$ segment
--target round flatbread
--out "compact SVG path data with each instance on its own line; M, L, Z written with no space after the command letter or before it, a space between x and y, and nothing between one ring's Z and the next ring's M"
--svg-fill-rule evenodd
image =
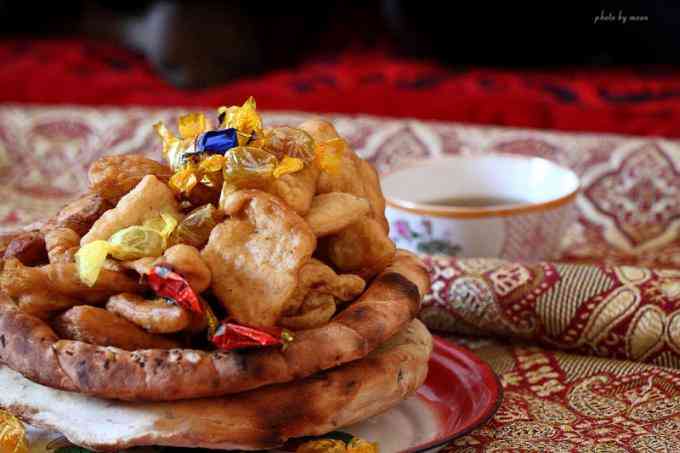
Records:
M426 268L415 256L407 252L396 253L393 263L374 279L360 298L338 314L327 324L321 327L298 332L295 339L284 352L279 348L225 352L219 351L210 352L186 349L154 349L131 351L68 340L60 340L48 325L34 316L21 312L9 297L0 297L0 361L29 379L44 385L106 398L134 401L150 400L161 401L216 396L240 392L267 385L292 381L362 358L404 328L418 313L421 301L429 286L429 276Z
M184 401L135 403L108 401L89 396L57 390L34 383L7 367L0 367L0 406L35 426L63 433L72 443L99 450L113 450L146 445L199 447L219 449L260 449L277 447L292 437L323 434L370 417L391 408L410 395L424 382L428 368L427 364L432 347L432 338L422 322L414 320L404 330L363 359L298 381L268 387L226 397Z

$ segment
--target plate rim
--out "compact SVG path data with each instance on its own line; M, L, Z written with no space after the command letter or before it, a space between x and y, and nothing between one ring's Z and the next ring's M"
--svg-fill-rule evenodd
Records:
M437 334L432 334L434 346L433 350L437 348L448 348L453 349L462 354L477 365L479 369L482 369L484 374L488 374L492 379L493 384L490 388L496 394L494 404L489 405L487 409L478 414L474 421L470 426L445 436L444 438L437 438L425 444L417 445L401 451L398 453L424 453L430 451L435 448L441 447L451 441L459 438L488 423L494 416L497 412L504 399L504 391L499 377L493 370L489 364L468 348L458 344Z

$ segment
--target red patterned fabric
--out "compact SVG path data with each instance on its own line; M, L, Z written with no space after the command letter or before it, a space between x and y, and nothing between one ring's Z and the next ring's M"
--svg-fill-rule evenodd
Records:
M0 102L56 104L187 106L191 105L210 106L236 102L254 94L263 109L356 113L579 131L600 131L680 137L680 72L661 68L645 69L566 70L538 71L445 68L437 64L396 58L378 51L349 53L309 62L297 67L231 83L205 90L180 90L163 81L141 56L113 45L77 40L56 41L0 41Z

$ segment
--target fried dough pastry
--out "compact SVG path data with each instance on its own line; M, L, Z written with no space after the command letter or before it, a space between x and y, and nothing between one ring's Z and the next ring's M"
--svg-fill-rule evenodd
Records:
M121 291L136 292L141 292L143 287L133 279L124 274L104 269L101 273L100 278L93 287L89 287L82 283L78 277L75 263L58 263L37 267L29 267L22 265L17 259L11 259L6 261L0 275L0 290L13 298L21 309L41 318L46 318L53 312L65 309L83 302L94 303L103 303L112 295Z
M25 265L31 266L47 262L47 253L45 239L42 233L36 231L22 233L10 240L6 248L4 254L4 259L15 258Z
M136 294L128 293L123 293L111 297L106 304L106 309L111 312L131 322L149 332L161 334L173 333L181 331L189 326L191 319L190 315L184 308L160 298L152 299L146 299Z
M88 170L88 177L91 191L97 193L112 204L116 204L120 199L131 190L147 175L153 175L160 180L167 183L172 174L171 168L158 162L137 154L121 155L105 156L93 162Z
M177 244L167 249L162 256L157 262L163 262L169 264L173 269L184 277L197 294L201 293L210 287L211 279L211 272L204 260L203 260L199 251L194 247L183 244Z
M331 295L341 301L349 301L359 296L363 291L365 287L365 282L361 277L351 274L339 275L330 267L318 259L312 258L301 267L298 275L299 283L292 295L285 305L284 312L288 315L293 315L299 310L308 295L312 292L319 294Z
M340 231L364 217L370 210L370 206L367 200L347 193L337 192L333 192L315 196L312 200L311 207L305 218L317 237L325 236L336 233Z
M103 268L95 284L91 287L82 282L79 277L76 263L56 263L43 266L39 268L47 278L47 283L51 291L81 300L91 304L102 304L111 296L121 292L142 293L146 288L135 279L122 272Z
M297 172L286 174L278 178L273 179L267 188L267 192L277 196L286 204L300 215L304 216L309 210L312 204L312 200L316 191L317 181L320 174L320 168L313 162L308 164L301 170Z
M356 273L368 279L382 270L392 258L396 248L388 236L387 222L384 216L384 202L377 175L370 164L360 159L349 146L344 145L339 171L332 173L322 172L317 183L317 193L343 192L367 199L372 210L363 218L336 234L328 236L320 245L322 249L322 255L327 258L341 271ZM340 138L332 124L321 120L308 120L299 127L307 132L319 143Z
M80 237L76 232L71 229L63 227L59 227L50 230L45 233L45 244L50 263L69 262L73 262L75 255L80 245Z
M327 323L335 313L336 309L335 299L332 295L313 291L307 294L298 313L288 316L284 316L280 319L278 325L295 331L319 327Z
M74 231L80 236L85 234L102 214L114 206L96 193L87 193L70 202L64 206L54 218L48 221L41 231L46 232L52 229L61 227L70 229Z
M378 221L372 218L366 217L349 226L335 235L324 238L319 245L321 256L326 256L340 271L355 273L366 279L370 278L380 272L392 259L396 250L395 244L391 241Z
M103 346L111 346L130 351L142 349L170 349L178 347L179 343L168 338L146 332L132 323L105 309L84 305L80 305L71 308L54 319L52 325L61 338L80 341L91 344Z
M107 211L98 219L94 223L88 232L81 238L81 246L96 240L108 240L111 235L117 231L130 226L139 225L148 220L158 217L162 211L181 221L182 216L179 211L178 204L171 189L154 175L146 175L133 189L120 199L116 207Z
M297 286L297 277L300 266L309 259L315 248L316 242L315 236L304 220L276 197L258 190L242 190L230 194L223 205L226 212L230 217L212 230L208 243L200 254L212 272L212 289L215 295L234 318L240 323L256 326L272 326L276 324L285 303Z

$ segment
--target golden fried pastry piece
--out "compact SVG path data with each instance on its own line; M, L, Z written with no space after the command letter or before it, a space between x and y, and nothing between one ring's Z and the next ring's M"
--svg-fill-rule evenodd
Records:
M146 299L139 295L130 293L123 293L110 297L106 305L106 309L111 312L131 322L147 331L152 333L165 334L178 332L183 330L189 326L191 319L190 315L184 308L160 298L152 299Z
M74 231L80 236L85 234L102 214L113 207L113 205L96 193L87 193L70 202L63 207L54 218L50 219L42 229L45 233L52 229L61 227L70 229Z
M73 262L75 254L79 248L80 244L80 237L74 230L64 227L58 227L45 232L45 244L50 263L67 262Z
M88 232L81 238L81 246L96 240L106 240L117 231L130 226L143 224L145 221L156 218L163 212L173 216L179 221L183 217L179 211L178 204L171 189L154 175L147 175L133 189L120 199L116 207L107 211L98 219L94 223Z
M201 254L195 247L184 244L177 244L167 249L162 256L157 258L151 257L144 257L136 260L120 262L120 264L123 268L134 270L141 276L147 275L155 265L167 265L187 279L188 283L197 294L201 293L210 287L211 279L211 272L206 263L201 256Z
M277 196L285 203L300 215L305 215L309 210L312 204L312 200L316 191L317 181L319 177L320 171L317 165L313 162L308 164L300 171L283 175L281 177L273 179L267 188L267 192Z
M225 211L230 217L212 230L208 243L201 253L212 273L212 289L215 295L234 318L240 323L257 326L272 326L276 324L285 303L297 286L299 268L307 261L315 249L316 238L305 221L276 197L258 190L240 190L229 195L223 204Z
M318 259L312 258L302 266L298 275L299 283L290 299L286 302L284 310L285 314L290 315L295 314L306 300L310 293L330 295L341 301L349 301L354 299L362 293L365 287L365 282L361 277L351 274L338 275L333 269Z
M370 278L378 273L387 266L392 259L396 250L395 244L389 239L380 223L372 218L364 218L334 235L329 236L320 242L321 255L328 257L340 271L354 273L366 279Z
M333 192L315 196L312 200L311 207L305 218L317 237L325 236L336 233L340 231L364 217L370 210L370 206L367 200L347 193L337 192Z
M76 263L55 263L39 267L46 275L50 291L72 297L91 304L102 304L111 296L122 292L141 293L145 290L145 286L141 284L134 278L125 273L103 268L95 284L91 287L82 282L79 276Z
M211 272L204 260L203 260L199 251L194 247L183 244L177 244L167 249L162 256L157 262L167 263L176 272L182 275L197 294L201 293L210 287L211 279Z
M71 308L54 319L51 324L62 339L76 340L95 345L115 347L130 351L142 349L170 349L178 347L179 343L168 338L146 332L132 323L105 309L86 305L81 305Z
M0 275L0 292L10 296L22 311L45 320L52 312L62 310L81 303L75 298L52 291L48 280L43 269L35 267L27 267L16 259L7 259Z
M44 237L42 233L37 231L23 233L11 239L6 248L4 254L4 259L15 258L22 262L24 265L31 266L47 262L47 251Z
M381 192L377 175L368 163L362 160L345 143L339 170L333 173L321 172L317 186L317 193L343 192L367 199L372 210L363 218L336 234L328 236L321 244L322 255L333 263L341 272L351 272L369 278L382 270L391 260L395 252L394 245L388 236L387 222L384 217L384 199ZM308 120L299 127L311 135L319 143L340 138L332 124L321 120Z
M284 316L280 319L278 324L283 327L293 330L301 330L319 327L329 322L336 310L335 298L329 294L312 291L306 296L298 313L288 316Z
M147 175L153 175L161 181L167 182L172 175L172 168L138 154L116 155L102 157L91 164L88 174L91 191L100 195L114 205L126 194L131 190Z
M364 184L364 189L365 195L369 202L373 216L372 217L378 221L387 234L389 231L389 225L385 215L385 201L380 184L378 173L370 163L360 158L358 167L361 178Z

